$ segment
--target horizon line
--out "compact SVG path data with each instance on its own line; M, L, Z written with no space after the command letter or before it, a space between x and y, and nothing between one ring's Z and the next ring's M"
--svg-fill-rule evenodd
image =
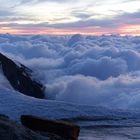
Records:
M65 34L61 33L60 34L56 33L57 34L51 33L10 33L6 32L8 33L0 33L0 35L7 35L5 34L14 35L43 35L58 36L69 36L79 34L85 36L89 36L87 35L92 36L114 36L112 35L116 36L114 35L119 36L139 36L140 38L140 34L126 34L112 33L99 34L89 33L69 33Z

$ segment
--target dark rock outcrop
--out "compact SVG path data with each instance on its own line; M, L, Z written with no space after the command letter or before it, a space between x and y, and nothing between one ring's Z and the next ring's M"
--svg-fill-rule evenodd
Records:
M47 135L45 136L40 135L39 133L35 133L35 132L11 120L6 116L4 115L0 115L0 140L51 140L49 139L53 140L57 140L55 139L56 138L52 139L48 136Z
M80 129L80 127L78 125L66 122L61 121L57 121L51 120L45 118L45 119L34 116L28 115L22 115L21 118L21 123L25 126L35 131L40 131L52 133L62 137L63 138L67 140L77 140L79 135Z
M22 64L18 65L13 61L2 54L0 52L0 61L3 72L5 76L8 80L14 89L26 95L31 96L38 98L44 98L44 89L43 85L35 80L32 79L30 75L30 74L32 71L28 68L23 65Z

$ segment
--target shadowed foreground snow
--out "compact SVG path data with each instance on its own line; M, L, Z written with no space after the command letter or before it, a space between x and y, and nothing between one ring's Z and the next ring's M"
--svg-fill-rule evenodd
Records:
M3 114L10 116L11 118L15 120L19 120L20 115L23 114L30 114L34 115L47 117L53 119L67 119L74 120L78 119L81 120L88 119L86 120L95 119L121 119L126 117L127 118L139 118L140 116L140 112L137 110L121 110L109 109L102 107L98 107L82 105L78 105L64 102L58 101L48 100L42 99L38 99L31 97L29 97L20 93L6 89L1 89L0 92L0 113Z
M43 99L37 99L33 97L29 97L20 93L7 89L1 89L0 92L0 114L4 114L9 116L10 118L19 122L20 116L21 115L23 114L34 115L47 118L54 119L64 119L68 121L72 121L81 125L81 131L80 135L79 140L90 140L93 138L97 139L95 140L100 140L103 138L106 140L125 140L129 140L129 136L131 140L134 138L140 138L139 133L140 121L140 111L136 110L127 110L109 109L102 107L89 106L79 105L63 102L57 101L51 101ZM131 130L129 129L133 129L133 131Z

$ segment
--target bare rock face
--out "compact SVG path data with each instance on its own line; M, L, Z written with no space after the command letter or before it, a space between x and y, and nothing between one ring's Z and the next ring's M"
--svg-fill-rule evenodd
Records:
M77 140L79 135L80 129L80 127L78 125L66 122L50 120L45 118L44 120L44 118L40 118L35 116L27 115L22 115L21 118L21 122L22 124L30 129L35 130L33 131L47 132L55 134L59 136L60 136L66 140Z
M51 139L47 136L43 137L45 136L41 136L41 135L34 132L29 129L24 127L25 126L20 125L15 122L10 120L7 116L3 115L0 115L0 140L49 140Z
M5 76L8 80L14 89L26 95L31 96L38 98L44 98L44 88L42 84L36 81L31 78L30 74L32 71L28 68L23 65L22 64L18 65L13 61L2 54L0 52L0 60L2 69Z

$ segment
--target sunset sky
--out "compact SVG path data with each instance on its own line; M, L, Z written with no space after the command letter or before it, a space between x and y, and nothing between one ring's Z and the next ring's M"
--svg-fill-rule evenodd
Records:
M117 33L123 35L140 35L140 0L0 0L0 33L28 34L73 34L77 33L86 34L94 34L98 35L105 34L115 34Z

